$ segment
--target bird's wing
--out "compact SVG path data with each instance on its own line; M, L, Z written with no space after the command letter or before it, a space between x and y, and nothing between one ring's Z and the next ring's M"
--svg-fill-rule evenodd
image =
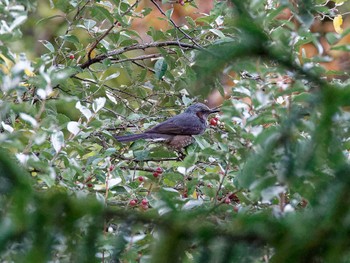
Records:
M160 123L149 130L146 131L146 133L172 134L177 135L192 135L201 134L205 129L205 123L202 123L199 118L195 115L187 114L181 114L176 116L175 116L161 123Z

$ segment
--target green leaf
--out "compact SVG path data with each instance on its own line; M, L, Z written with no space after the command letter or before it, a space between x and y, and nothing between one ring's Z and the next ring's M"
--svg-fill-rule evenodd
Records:
M85 116L85 118L89 121L92 116L92 114L90 110L85 106L82 105L80 101L77 102L75 107Z
M46 17L45 17L37 21L36 24L38 25L40 24L48 21L55 18L62 18L62 15L52 15L54 16Z
M57 70L53 72L52 73L51 77L52 85L55 86L65 81L69 78L78 73L81 72L81 68L77 67L65 67L67 68Z
M68 13L71 8L73 8L73 5L72 7L71 2L74 3L74 1L66 0L54 0L53 2L55 7L61 10L62 12L67 13Z
M331 49L332 50L339 50L349 52L350 50L350 45L348 44L344 45L333 46Z
M168 66L165 60L163 59L165 58L160 58L162 59L157 60L157 62L156 62L154 67L155 71L155 75L158 80L161 80L163 76L164 76L167 69L167 65Z
M94 7L92 9L92 15L95 19L95 17L100 18L100 20L106 19L109 20L110 23L114 23L114 19L108 10L103 7L99 5L94 5Z
M332 45L339 41L340 38L339 34L331 32L329 32L326 34L326 38L329 44Z
M93 101L92 108L95 113L96 113L101 109L103 108L106 102L106 98L104 97L99 97L101 98L97 98Z
M53 146L54 150L55 148L56 153L59 153L64 145L64 136L62 131L55 131L51 136L51 142Z
M149 155L149 151L147 150L141 150L139 151L134 151L134 155L137 160L141 161L147 159Z
M168 9L165 13L167 18L170 19L171 19L174 9L172 8L170 9Z
M88 30L88 31L92 30L92 28L96 25L96 21L95 21L91 19L84 19L84 28Z
M190 200L187 202L185 204L182 209L183 210L191 210L191 209L199 207L203 205L203 200L201 199L197 199L199 200Z
M226 36L219 30L215 29L211 29L208 31L210 31L214 34L221 38L226 38Z
M39 42L41 42L50 52L54 52L55 50L54 46L48 41L46 40L39 40Z
M195 28L196 27L196 23L195 22L191 17L187 16L185 17L187 22L191 27Z
M74 121L70 121L67 125L67 128L69 132L75 135L77 135L78 134L80 130L79 123Z
M110 75L105 78L105 81L111 80L119 77L120 76L120 72L119 71Z
M196 159L196 154L188 154L183 161L183 165L187 168L188 168L192 166L196 163L197 157Z
M78 38L76 36L72 35L65 35L64 38L66 41L74 44L80 44L80 42Z
M314 21L314 16L311 12L311 11L306 9L302 9L300 13L296 16L301 23L307 28L310 28Z

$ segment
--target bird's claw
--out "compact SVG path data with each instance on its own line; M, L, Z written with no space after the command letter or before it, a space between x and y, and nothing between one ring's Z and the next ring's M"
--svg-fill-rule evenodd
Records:
M186 155L183 151L179 150L181 151L177 151L177 157L179 161L183 161L185 159Z

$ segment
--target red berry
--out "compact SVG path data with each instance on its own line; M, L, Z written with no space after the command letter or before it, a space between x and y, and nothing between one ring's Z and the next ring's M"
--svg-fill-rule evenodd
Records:
M154 172L153 175L155 178L159 177L160 173L156 172Z
M147 199L143 199L141 202L142 205L144 206L148 205L148 200Z
M216 116L212 118L215 120L218 121L219 119L220 118Z
M73 60L75 57L73 54L70 54L69 57L69 59Z
M147 210L149 208L148 205L141 205L141 207L143 210Z
M94 185L90 183L86 185L88 186L86 187L92 188L93 186Z
M230 204L231 202L230 198L226 197L224 202L227 204Z
M110 172L114 170L115 166L114 168L114 165L111 165L109 168L109 170Z
M156 170L157 173L162 174L163 173L163 169L160 167L159 166Z
M132 199L129 203L130 206L135 206L137 203L137 201L133 199L133 201Z
M139 176L138 179L138 181L143 182L144 180L145 179L141 176Z
M229 198L235 202L239 202L240 201L236 194L233 193L229 195Z
M187 193L183 193L182 197L183 195L183 198L188 198L188 194Z
M217 126L217 120L216 120L213 118L211 118L210 121L210 125L215 126Z

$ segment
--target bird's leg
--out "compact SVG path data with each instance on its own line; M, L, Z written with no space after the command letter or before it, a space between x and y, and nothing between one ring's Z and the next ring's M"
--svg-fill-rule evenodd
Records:
M176 153L177 153L177 157L179 161L183 161L186 156L186 154L181 150L177 150Z

